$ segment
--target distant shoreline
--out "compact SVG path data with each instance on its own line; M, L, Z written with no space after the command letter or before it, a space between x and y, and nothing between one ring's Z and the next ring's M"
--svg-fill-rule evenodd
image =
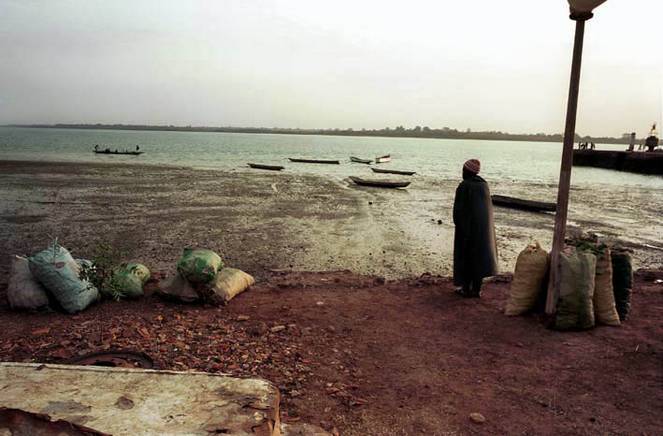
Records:
M417 127L410 129L406 129L401 126L396 128L355 130L351 129L305 129L246 127L220 127L143 125L105 124L9 124L1 127L67 129L95 130L154 131L196 132L229 133L272 134L308 135L371 137L402 138L447 139L486 140L540 142L563 142L563 134L515 134L489 131L483 132L461 131L449 128L433 129L426 127ZM623 138L603 137L589 137L576 134L575 141L589 141L605 144L629 144L628 140Z

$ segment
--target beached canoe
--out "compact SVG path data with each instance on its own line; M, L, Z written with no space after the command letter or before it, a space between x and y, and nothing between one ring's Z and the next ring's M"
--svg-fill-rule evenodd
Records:
M255 169L259 169L276 171L280 171L284 169L286 167L275 165L268 165L262 164L248 163L248 166Z
M367 179L363 179L358 177L350 176L349 178L358 185L365 186L377 187L388 188L403 188L408 186L411 182L393 181L389 180Z
M556 203L542 202L498 195L491 195L492 203L498 206L523 210L539 212L556 212Z
M394 170L375 168L371 168L372 171L376 173L384 173L401 175L405 175L410 176L416 174L416 172L412 171L408 171Z
M372 160L366 159L362 159L357 157L351 156L350 158L351 162L358 163L367 164L371 164L372 162Z
M375 158L375 163L383 163L390 162L391 160L391 156L389 155L384 155Z
M305 163L326 164L340 164L340 160L326 160L310 159L290 158L288 159L292 162Z

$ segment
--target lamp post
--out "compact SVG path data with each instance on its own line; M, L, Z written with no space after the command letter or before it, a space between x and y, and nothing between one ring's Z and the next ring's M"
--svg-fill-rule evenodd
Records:
M579 84L585 22L593 17L592 10L607 0L568 0L570 8L570 18L576 22L574 45L572 63L564 138L558 192L557 206L554 229L553 242L551 253L550 278L546 302L546 313L551 316L555 311L557 299L559 295L560 283L560 253L564 246L568 206L571 171L573 159L573 151Z

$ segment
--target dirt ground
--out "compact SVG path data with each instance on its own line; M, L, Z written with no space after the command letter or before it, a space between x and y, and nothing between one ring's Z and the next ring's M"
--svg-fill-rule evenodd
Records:
M451 283L443 277L449 269L450 226L424 214L406 193L386 193L351 189L332 180L297 174L230 173L146 166L0 162L0 251L9 254L35 253L56 236L77 257L91 257L102 241L124 250L127 259L145 262L158 278L171 274L184 246L205 247L219 252L227 263L258 276L258 284L223 308L164 302L153 294L156 282L148 284L148 296L136 301L102 302L77 315L12 313L3 298L9 271L9 256L0 257L0 360L58 362L99 349L126 349L144 351L163 369L196 370L263 377L277 383L283 395L282 406L285 421L314 423L345 435L562 434L661 434L660 408L663 398L663 288L653 280L663 278L661 270L637 276L633 299L632 319L619 328L600 327L587 332L561 333L545 329L537 316L510 318L501 313L509 287L507 282L488 282L482 300L465 300L454 295ZM531 229L547 233L552 222L547 216L496 214L501 256L512 260ZM416 227L398 219L400 200L421 215ZM655 249L644 253L658 266L662 256ZM477 412L487 419L482 425L470 421L468 415ZM335 270L342 268L352 270L326 273L296 271ZM435 274L412 280L426 270Z
M77 315L16 313L9 310L4 302L0 308L0 360L65 363L72 357L101 349L141 350L151 356L160 368L180 370L191 369L267 378L279 386L282 393L282 414L285 422L310 422L345 435L393 435L518 434L545 435L653 435L661 433L660 409L663 399L663 324L663 288L653 280L663 277L663 271L637 276L631 319L619 327L601 327L585 332L561 333L545 329L537 316L507 317L501 313L508 291L508 283L487 283L482 300L460 299L446 279L430 276L410 281L388 282L343 271L327 273L274 273L223 308L163 302L155 294L136 301L102 302ZM481 413L487 420L479 425L468 418L471 413Z

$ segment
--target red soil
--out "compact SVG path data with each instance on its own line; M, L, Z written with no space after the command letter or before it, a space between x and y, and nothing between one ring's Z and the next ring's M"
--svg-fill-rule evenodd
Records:
M74 316L57 313L33 314L11 312L4 303L0 309L0 360L10 361L63 362L74 356L101 349L117 348L141 350L153 357L160 368L182 370L190 369L268 378L281 388L283 419L287 422L301 420L337 430L344 435L535 434L539 435L590 434L661 434L660 407L663 402L663 285L653 282L663 276L662 270L636 277L631 319L618 328L601 327L585 332L561 333L545 329L537 316L507 317L502 314L509 283L487 283L482 300L466 300L454 295L448 280L429 276L412 282L388 282L344 272L324 273L276 273L222 308L168 303L151 294L138 301L104 302ZM468 418L473 411L485 416L485 423L474 423Z

